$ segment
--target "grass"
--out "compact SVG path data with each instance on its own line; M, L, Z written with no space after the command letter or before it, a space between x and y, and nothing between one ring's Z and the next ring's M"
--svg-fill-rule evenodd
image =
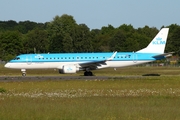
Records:
M102 76L106 75L115 76L114 79L102 80L61 80L29 81L7 82L0 82L0 87L4 92L0 92L0 120L17 120L21 119L32 120L157 120L161 119L166 120L176 120L180 119L180 108L179 110L180 102L180 77L179 73L180 69L173 67L130 67L128 68L123 68L113 71L112 68L102 70L94 71L96 75ZM45 73L49 75L58 75L57 71L49 70L41 70L37 74L38 70L28 72L28 75L38 75L43 76ZM20 71L1 68L0 75L7 76L11 75L13 76L18 75ZM150 74L152 73L159 74L162 76L141 76L144 74ZM116 78L116 76L137 76L139 77L124 77L120 79ZM81 72L75 75L81 76ZM49 71L47 73L44 71Z
M100 120L120 120L118 119L125 120L136 120L140 119L149 120L157 120L161 119L166 120L172 120L179 119L179 112L180 112L179 108L180 102L178 98L150 97L140 97L142 98L134 97L100 97L70 98L72 99L66 98L56 98L52 99L47 98L43 99L21 98L11 98L11 100L7 100L6 102L2 102L1 111L0 116L1 120L6 119L4 120L11 119L25 119L29 120L36 119L54 119L52 120L59 119L67 119L72 120L76 119L85 120L95 120L93 119Z

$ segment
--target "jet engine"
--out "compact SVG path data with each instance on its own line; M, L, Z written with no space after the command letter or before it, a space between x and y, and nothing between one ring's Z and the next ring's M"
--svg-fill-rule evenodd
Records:
M79 68L74 65L66 65L62 66L62 69L59 69L59 73L75 73L80 70L79 69Z

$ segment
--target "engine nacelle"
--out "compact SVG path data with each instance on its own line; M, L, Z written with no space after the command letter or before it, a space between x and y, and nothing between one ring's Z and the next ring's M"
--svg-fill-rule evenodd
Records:
M61 73L77 73L75 72L79 71L79 67L78 69L75 65L64 65L61 70L58 71Z

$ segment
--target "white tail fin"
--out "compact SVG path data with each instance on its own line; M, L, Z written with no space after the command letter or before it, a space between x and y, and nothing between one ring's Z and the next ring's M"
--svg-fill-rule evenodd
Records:
M168 34L169 28L162 28L159 32L147 47L136 52L139 53L160 53L160 54L164 53L165 48Z

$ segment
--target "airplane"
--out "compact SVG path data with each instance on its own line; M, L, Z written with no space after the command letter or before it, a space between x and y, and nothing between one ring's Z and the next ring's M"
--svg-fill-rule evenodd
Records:
M22 75L22 76L26 76L26 69L58 69L60 74L61 73L75 73L81 70L85 71L83 76L93 76L92 70L100 69L109 67L114 68L130 66L142 64L154 61L163 59L167 57L171 56L171 53L164 53L165 47L166 45L169 28L162 28L159 32L149 44L147 47L135 52L114 52L92 53L57 53L35 54L22 54L17 56L13 59L6 63L5 66L7 68L17 69L21 69Z

